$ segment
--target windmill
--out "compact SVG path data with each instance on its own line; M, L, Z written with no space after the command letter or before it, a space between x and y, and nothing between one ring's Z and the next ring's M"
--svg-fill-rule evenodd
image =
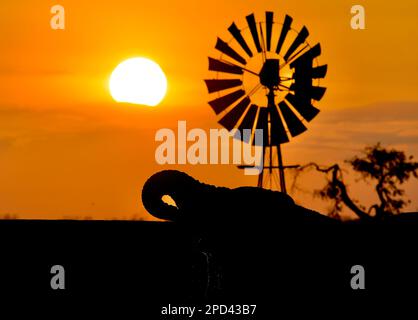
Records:
M312 46L307 42L309 31L304 25L299 32L292 28L293 19L287 15L282 23L274 22L274 12L265 12L265 21L257 22L253 13L246 17L247 25L241 31L234 22L228 29L231 38L228 43L218 37L215 48L219 54L218 58L209 57L209 71L215 74L214 78L205 80L209 94L217 96L208 103L219 118L219 123L228 130L239 129L251 129L251 136L240 135L241 141L255 145L254 133L256 129L263 129L263 153L264 165L258 179L258 187L265 187L268 183L272 190L276 184L282 192L286 192L285 169L295 167L283 165L282 145L289 142L291 137L296 137L307 130L306 123L312 120L320 111L313 105L322 98L326 89L320 86L320 80L326 76L328 65L319 65L318 57L321 53L320 43Z

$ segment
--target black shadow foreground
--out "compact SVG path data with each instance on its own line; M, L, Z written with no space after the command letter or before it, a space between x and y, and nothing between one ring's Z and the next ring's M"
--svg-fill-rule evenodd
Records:
M176 304L218 302L222 303L257 304L260 313L285 308L293 304L314 305L320 312L330 303L338 302L344 305L370 304L371 298L407 294L418 289L418 263L416 257L418 238L417 214L402 214L382 221L343 223L296 205L291 198L281 193L248 187L229 189L202 184L186 174L175 171L163 171L151 177L143 187L143 204L151 214L170 221L164 222L118 221L30 221L18 220L0 221L1 262L0 267L0 289L5 307L9 301L29 302L41 299L44 303L63 304L74 309L98 301L101 307L135 310L136 314L152 314L151 319L160 319L159 312L164 304ZM66 290L55 291L50 288L50 268L56 264L64 265L66 273ZM366 272L366 291L352 290L350 286L352 265L362 265ZM169 194L178 207L167 206L160 198Z

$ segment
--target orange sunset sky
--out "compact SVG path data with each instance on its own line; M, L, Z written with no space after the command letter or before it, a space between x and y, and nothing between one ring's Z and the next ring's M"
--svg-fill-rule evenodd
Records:
M239 25L245 24L245 16L253 12L261 19L266 11L274 11L276 20L282 19L286 13L292 16L298 30L305 24L310 32L309 42L320 42L323 50L320 61L329 65L328 75L322 83L328 91L318 105L322 112L308 126L308 131L283 147L285 163L291 164L315 161L325 165L340 162L354 155L366 145L380 141L386 146L397 147L418 158L418 2L414 0L384 1L275 0L147 1L137 0L101 1L62 0L56 1L1 1L0 9L0 217L8 214L30 219L92 218L97 219L112 219L151 218L141 206L140 191L145 180L156 171L171 168L180 169L207 183L229 186L256 185L256 177L247 177L233 165L159 166L153 157L158 143L153 140L159 128L176 128L178 120L187 120L187 128L220 128L214 113L207 103L210 99L203 79L213 77L208 71L207 57L216 55L214 48L216 37L230 38L227 29L234 20ZM159 64L168 78L168 95L158 107L152 107L115 103L109 93L108 82L111 72L121 61L134 56L148 57ZM366 30L351 30L350 25L350 7L360 3L366 8ZM66 30L52 30L50 26L50 8L57 3L66 9ZM350 192L354 197L369 203L374 200L368 185L355 186L352 178ZM326 206L299 192L293 196L302 204L325 212ZM415 180L406 186L408 196L414 201L408 210L418 210L418 184ZM306 188L321 187L323 180L314 176L306 178Z

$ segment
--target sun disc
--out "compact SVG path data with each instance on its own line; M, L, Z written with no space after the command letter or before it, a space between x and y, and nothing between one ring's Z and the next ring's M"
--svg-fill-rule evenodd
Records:
M151 106L155 106L159 104L165 96L167 89L167 80L163 71L159 65L150 59L137 57L126 60L119 64L112 73L109 82L109 87L111 95L115 101Z

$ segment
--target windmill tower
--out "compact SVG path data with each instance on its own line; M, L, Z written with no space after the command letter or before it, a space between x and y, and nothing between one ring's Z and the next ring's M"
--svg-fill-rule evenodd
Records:
M294 166L286 166L283 161L282 144L288 143L291 137L296 137L307 130L306 123L312 120L320 111L313 105L322 98L326 90L318 82L327 75L327 65L319 65L318 58L321 53L320 43L312 46L307 42L309 33L305 25L299 32L292 28L293 19L286 14L283 22L274 22L274 12L266 12L264 21L257 22L253 13L246 17L247 25L241 29L233 22L228 29L231 38L228 43L218 37L215 48L219 54L218 58L209 57L209 70L214 73L214 78L205 80L209 93L217 96L208 103L219 118L219 123L228 130L252 129L249 137L240 136L243 142L255 145L254 133L256 129L263 129L263 153L264 165L258 179L258 186L274 189L276 185L282 192L286 192L285 170Z

